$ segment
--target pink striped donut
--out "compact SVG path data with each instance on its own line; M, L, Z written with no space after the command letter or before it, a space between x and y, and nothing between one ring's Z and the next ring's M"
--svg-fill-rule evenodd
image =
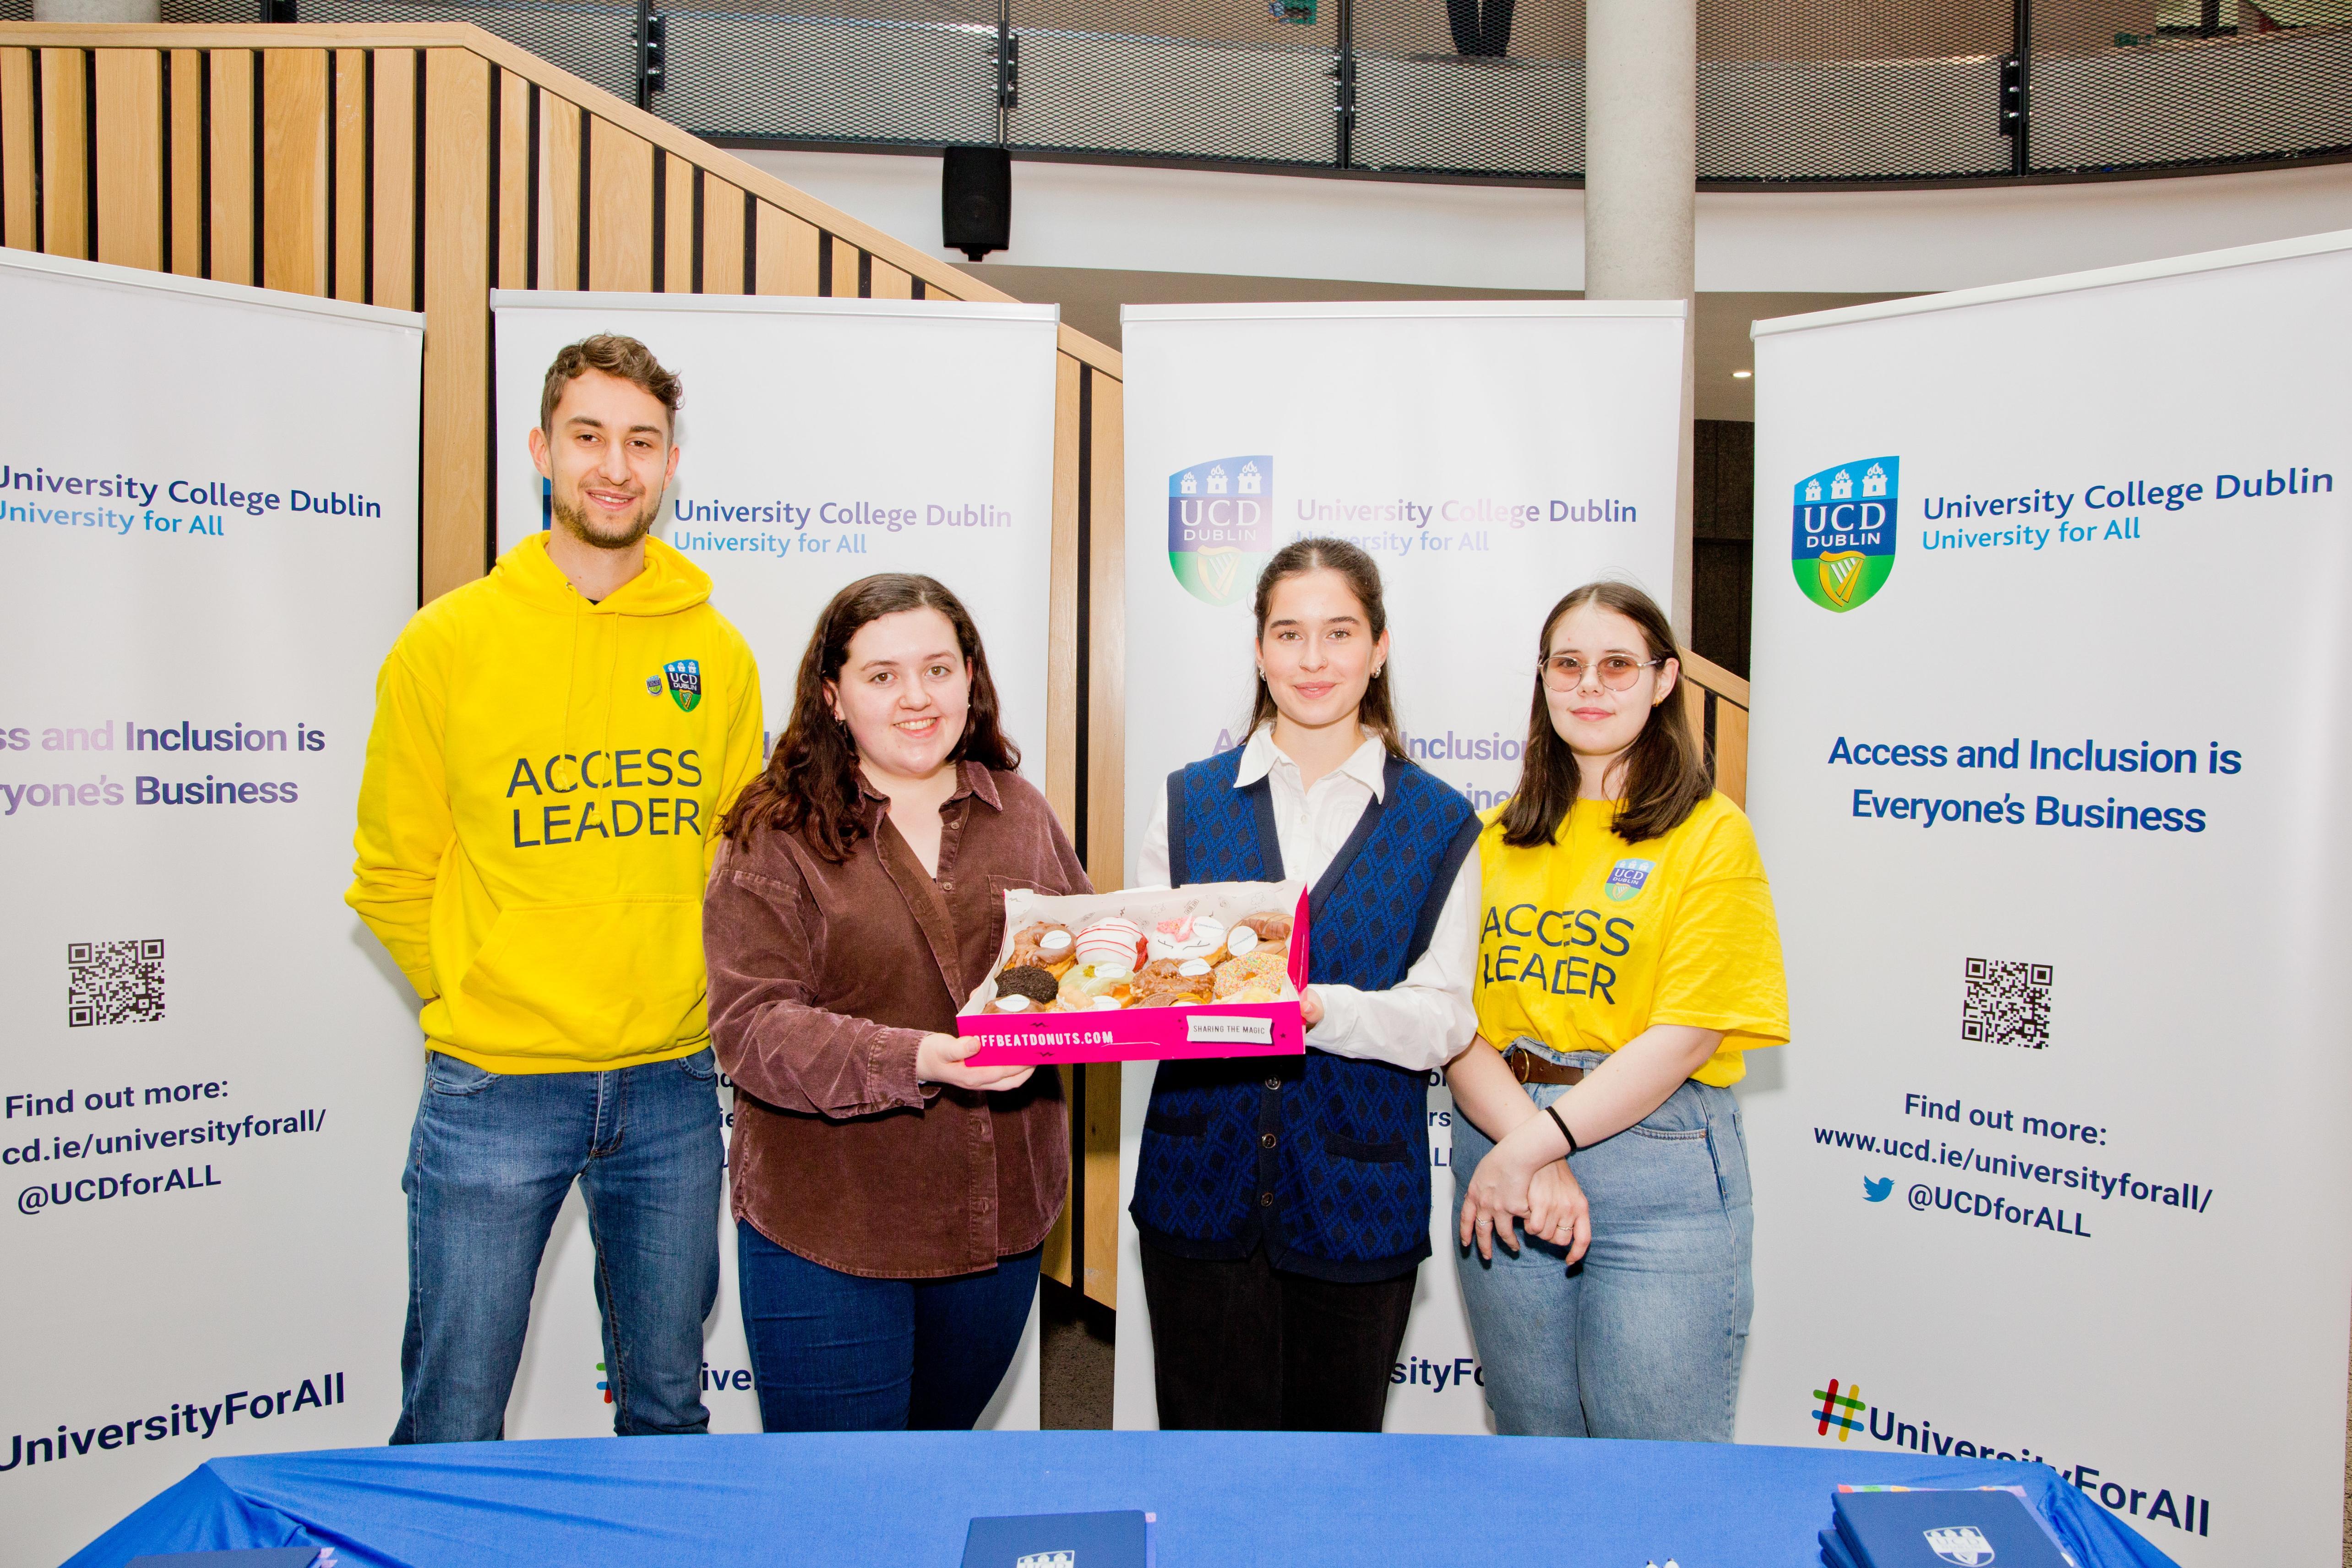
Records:
M1098 922L1079 932L1074 949L1079 965L1116 965L1132 973L1139 965L1145 933L1138 923L1122 918L1114 918Z

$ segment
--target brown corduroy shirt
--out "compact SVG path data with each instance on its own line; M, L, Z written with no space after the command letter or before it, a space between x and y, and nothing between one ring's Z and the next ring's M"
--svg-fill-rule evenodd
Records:
M867 790L868 831L841 865L825 861L797 835L762 829L747 847L723 847L706 897L704 925L712 1045L737 1093L730 1158L734 1216L792 1252L842 1272L875 1278L940 1278L982 1270L1043 1242L1066 1198L1070 1146L1058 1073L1042 1068L1014 1092L981 1094L916 1080L916 1048L926 1032L955 1033L955 1010L988 973L1003 940L1003 892L1020 887L1055 895L1092 891L1070 843L1040 792L1017 775L963 763L958 789L943 807L938 876L929 876L887 816L887 801Z

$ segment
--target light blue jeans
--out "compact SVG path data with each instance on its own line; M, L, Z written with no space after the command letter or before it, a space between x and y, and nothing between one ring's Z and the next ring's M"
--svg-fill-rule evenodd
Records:
M1483 1364L1486 1396L1502 1434L1729 1442L1740 1366L1752 1310L1752 1205L1744 1136L1736 1099L1729 1090L1687 1081L1643 1122L1574 1154L1570 1164L1591 1203L1591 1243L1575 1268L1564 1268L1565 1249L1521 1235L1517 1255L1496 1245L1491 1263L1463 1247L1458 1264L1469 1321ZM1452 1158L1458 1183L1466 1183L1493 1143L1456 1110ZM1517 1043L1552 1061L1590 1069L1606 1058L1601 1052L1559 1053L1524 1037ZM1526 1090L1538 1107L1558 1100L1570 1086L1530 1084Z
M430 1053L403 1185L408 1200L410 1294L402 1359L404 1404L393 1444L496 1440L521 1358L538 1268L555 1218L575 1180L581 1184L595 1252L595 1290L603 1324L605 1383L618 1436L704 1432L709 1421L700 1394L703 1322L717 1297L718 1235L724 1156L713 1055L708 1047L683 1058L613 1070L499 1076L443 1053Z

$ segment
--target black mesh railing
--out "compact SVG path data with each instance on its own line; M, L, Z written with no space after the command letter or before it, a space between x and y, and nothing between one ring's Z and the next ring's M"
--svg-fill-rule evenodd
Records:
M472 21L699 134L727 139L886 146L1003 143L1019 151L1214 163L1495 178L1574 179L1584 166L1583 0L694 0L601 5L529 0L163 0L166 21L250 22L258 5L307 21ZM2142 172L2352 155L2352 0L1700 0L1696 134L1700 181L1714 186L1927 182ZM641 92L639 37L658 16L666 68L657 89Z

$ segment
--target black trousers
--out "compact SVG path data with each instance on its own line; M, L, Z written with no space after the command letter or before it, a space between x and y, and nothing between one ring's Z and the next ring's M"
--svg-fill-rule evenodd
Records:
M1411 1308L1418 1268L1394 1279L1366 1283L1336 1283L1274 1268L1262 1247L1244 1260L1201 1260L1169 1254L1145 1240L1141 1246L1142 1270L1152 1335L1160 1426L1169 1430L1379 1431Z

